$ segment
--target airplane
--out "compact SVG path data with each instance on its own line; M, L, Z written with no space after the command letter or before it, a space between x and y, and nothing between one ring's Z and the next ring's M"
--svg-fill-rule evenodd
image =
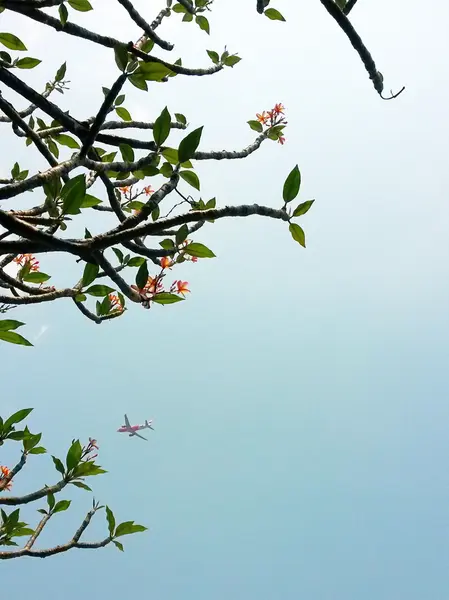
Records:
M117 431L122 433L124 432L129 433L129 437L136 436L146 441L149 440L136 432L138 431L147 428L154 430L155 429L151 426L152 420L145 420L145 425L131 425L126 414L124 416L125 421L125 425L121 426Z

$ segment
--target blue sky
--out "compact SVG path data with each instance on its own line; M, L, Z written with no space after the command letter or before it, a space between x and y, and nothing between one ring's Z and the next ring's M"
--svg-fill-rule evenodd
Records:
M35 406L29 426L44 433L43 443L51 453L63 456L72 437L96 437L100 443L100 463L110 472L92 482L96 498L110 505L119 521L134 519L151 530L125 539L125 555L111 548L91 553L76 551L44 561L23 559L0 565L18 590L39 600L56 591L71 600L82 594L118 600L132 591L170 600L223 598L337 600L446 600L449 586L448 365L448 307L447 109L449 86L443 76L449 48L445 31L449 8L439 0L428 13L414 0L404 10L402 2L359 2L351 16L385 77L386 89L408 87L398 100L384 103L375 94L355 53L318 2L299 7L278 0L276 5L288 19L285 25L256 17L254 3L219 2L211 16L212 38L184 23L160 30L177 43L186 65L207 65L204 48L220 50L225 43L244 58L237 67L213 78L177 79L144 95L129 88L126 105L135 119L152 120L165 105L188 116L193 128L204 124L204 149L241 148L253 140L245 121L277 102L286 104L288 121L285 147L268 143L246 161L199 165L202 193L222 204L259 203L280 207L283 180L297 162L302 172L301 200L317 198L303 222L308 246L305 251L292 241L284 224L258 218L217 222L196 238L212 247L218 258L184 266L172 276L188 280L193 294L182 304L145 311L134 307L121 319L98 327L84 320L67 301L13 312L26 323L30 340L46 328L33 349L0 345L0 361L8 376L3 378L1 415L25 406ZM83 48L84 61L67 65L72 91L62 100L86 118L101 99L101 85L110 85L116 74L109 52L98 52L98 68L88 69L91 47L53 35L37 26L27 39L31 54L46 59L43 66L26 76L37 85L51 75L74 48ZM42 536L41 545L57 544L71 536L91 504L87 492L72 491L73 506ZM17 494L56 480L48 458L34 457L15 484ZM108 15L105 1L99 3L98 31L127 39L137 38L135 28L126 28L118 6ZM115 433L126 411L132 421L155 418L155 430L148 443ZM63 257L44 257L40 266L64 285L77 277L80 267ZM32 151L13 140L11 148L29 168L41 168ZM100 538L107 529L100 513L87 539ZM2 447L1 461L13 460L12 448ZM65 45L58 56L48 50L52 42ZM78 21L92 27L92 16L79 14ZM4 29L14 22L23 29L23 22L6 16ZM0 138L3 155L11 137Z

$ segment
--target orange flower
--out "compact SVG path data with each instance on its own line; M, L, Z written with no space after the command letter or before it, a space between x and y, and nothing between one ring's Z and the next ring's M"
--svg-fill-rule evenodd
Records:
M279 142L282 146L285 142L285 137L281 136L278 139L278 144Z
M268 119L268 117L266 111L263 111L261 114L257 113L256 116L257 119L260 123L265 124L267 123Z
M190 293L190 291L187 286L188 286L188 282L178 281L176 282L177 292L185 296L186 293Z
M130 188L127 186L125 187L120 187L119 189L123 194L127 194L129 192Z
M39 262L33 255L29 254L21 254L12 260L16 263L22 267L23 267L29 263L29 270L32 271L38 271L39 269Z
M163 269L170 268L170 266L172 263L172 261L170 257L166 256L161 258L161 266Z
M0 483L9 476L11 472L10 469L5 466L0 466ZM0 487L0 490L3 489L10 491L12 487L12 481L10 481L5 485Z
M109 299L111 303L111 307L110 312L123 312L123 307L121 302L118 296L114 294L109 294Z
M285 107L280 103L276 103L274 108L273 111L277 115L281 113L284 114Z
M147 196L155 192L156 191L152 189L151 185L150 185L143 188L143 191Z

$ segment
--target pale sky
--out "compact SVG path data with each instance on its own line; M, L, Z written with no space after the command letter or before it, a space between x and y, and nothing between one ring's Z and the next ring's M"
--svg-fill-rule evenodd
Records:
M151 531L124 539L125 555L112 548L91 552L76 551L46 560L24 559L1 565L22 595L41 600L57 590L68 600L84 595L115 600L134 593L167 600L221 600L233 596L257 600L447 600L449 587L448 352L449 260L447 186L448 156L447 3L437 0L428 11L420 1L359 0L350 17L384 76L386 92L407 86L400 98L386 103L377 96L355 51L319 2L275 2L288 22L273 22L256 14L255 0L217 0L210 16L211 36L173 16L158 33L177 44L170 58L182 57L184 66L204 67L210 64L206 49L239 52L241 63L212 77L190 78L179 76L144 93L127 84L125 105L134 119L155 120L164 106L186 115L192 129L204 125L201 149L241 149L255 138L246 121L280 101L287 107L286 145L267 142L247 160L198 164L202 198L217 197L217 205L255 203L281 207L283 180L297 163L303 176L299 200L317 199L301 222L306 234L307 250L292 241L285 223L259 218L220 221L202 230L194 239L210 246L218 258L180 266L172 277L189 281L192 292L186 302L147 311L134 306L120 319L98 326L85 320L69 301L14 310L14 317L28 323L23 332L36 347L0 345L0 362L7 371L0 403L2 417L21 407L35 406L29 426L44 433L43 443L51 454L63 457L72 438L93 436L100 441L100 464L110 472L92 482L96 498L112 507L118 521L133 519ZM110 87L118 73L111 52L5 13L0 14L1 31L13 31L43 63L33 71L16 73L40 90L66 59L71 90L56 99L81 120L95 113L103 97L101 86ZM77 23L128 42L140 33L116 2L96 0L94 13L70 13ZM72 491L73 506L42 536L41 545L60 543L71 536L91 504L87 492ZM15 159L32 173L44 166L39 156L1 126L0 147L6 177ZM49 457L34 457L15 484L17 494L57 480ZM41 267L61 286L75 282L82 270L71 257L41 256ZM155 429L147 443L116 433L126 411L134 423L153 417ZM149 22L164 3L135 1ZM107 530L101 513L86 539L101 538ZM109 216L88 215L93 228L108 227ZM0 463L14 462L16 448L4 445ZM23 515L34 524L37 514L28 508ZM6 100L15 97L1 86Z

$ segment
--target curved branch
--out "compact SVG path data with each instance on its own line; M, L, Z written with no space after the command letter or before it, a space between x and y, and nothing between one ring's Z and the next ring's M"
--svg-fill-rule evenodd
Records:
M67 484L66 480L62 480L53 486L45 487L37 491L24 496L16 497L11 496L7 497L0 496L0 505L16 506L30 503L45 497L50 493L55 494L61 491Z
M147 54L136 47L133 42L129 42L126 49L132 54L139 58L146 63L156 63L161 64L174 73L189 76L203 76L215 74L224 68L221 63L205 69L199 68L188 68L165 61L157 57Z
M192 159L199 160L219 160L228 159L228 160L245 158L251 154L259 148L264 140L268 138L265 133L264 133L257 137L255 141L245 149L238 151L228 151L224 150L220 151L216 151L202 152L198 151L194 153Z
M358 0L347 0L347 1L344 7L343 11L345 15L348 15L352 9L353 9L357 1Z
M152 40L157 45L166 50L170 51L174 48L173 44L161 39L153 30L151 27L134 7L130 0L117 0L125 9L128 13L131 18L144 32L148 38Z
M46 293L39 295L21 296L17 297L11 296L0 296L0 303L7 303L16 305L35 304L53 301L57 299L65 297L68 298L73 298L80 293L79 290L74 290L70 288L68 288L61 290L56 290L52 292Z
M363 43L361 38L356 31L347 17L333 0L319 0L328 12L334 19L347 36L352 45L359 55L377 92L382 98L383 86L383 77L377 69L373 59L371 55ZM406 88L403 88L395 97L401 93Z

